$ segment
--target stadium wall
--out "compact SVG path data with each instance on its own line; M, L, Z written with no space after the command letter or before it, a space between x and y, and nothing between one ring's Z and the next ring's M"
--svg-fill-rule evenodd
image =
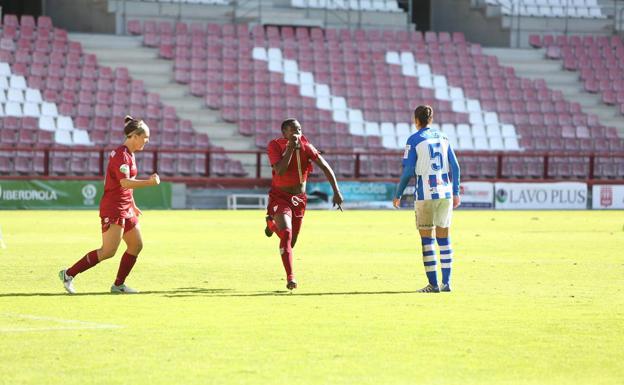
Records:
M42 0L44 14L51 17L54 21L55 26L61 28L74 32L106 33L111 34L115 33L115 15L107 11L107 0L83 0L79 1L73 0Z
M431 2L431 20L432 30L439 32L443 31L452 32L463 32L467 39L473 42L477 42L485 46L509 47L510 43L510 33L508 29L503 29L500 18L487 18L485 14L478 9L472 8L470 0L436 0Z

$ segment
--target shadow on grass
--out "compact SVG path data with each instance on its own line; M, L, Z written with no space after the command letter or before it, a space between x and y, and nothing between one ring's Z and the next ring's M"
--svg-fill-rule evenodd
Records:
M356 291L334 292L305 292L301 293L296 291L292 293L286 290L251 292L235 292L231 289L216 289L191 287L185 288L178 288L170 290L164 290L142 291L134 295L161 295L168 298L201 297L259 297L282 296L345 296L368 295L390 295L411 294L415 291ZM78 293L71 295L64 292L58 292L56 293L0 293L0 298L9 297L47 297L70 296L97 296L120 295L107 292L88 292Z
M366 295L386 295L409 294L415 293L415 291L362 291L340 292L327 292L299 293L295 291L291 293L285 290L278 291L263 292L241 293L199 293L195 294L187 293L169 294L164 296L172 298L200 296L206 297L258 297L281 296L287 296L292 294L294 296L343 296Z
M156 290L152 291L142 291L134 295L157 295L174 296L179 293L182 296L194 296L200 294L214 294L230 292L233 289L213 289L190 287L192 288L179 288L171 290L164 290L160 291ZM112 295L121 295L107 292L86 292L73 294L69 294L65 292L49 293L0 293L0 298L5 297L44 297L67 296L89 296Z

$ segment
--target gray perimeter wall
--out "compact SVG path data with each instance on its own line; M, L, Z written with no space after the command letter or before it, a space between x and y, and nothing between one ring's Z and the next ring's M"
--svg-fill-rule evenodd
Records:
M42 0L43 6L43 13L51 17L55 26L73 32L108 33L115 33L115 15L107 12L107 0Z
M510 41L509 31L502 28L500 18L486 18L484 12L478 9L471 9L470 4L470 0L431 0L431 18L432 30L437 31L463 32L469 41L482 44L484 46L509 47Z

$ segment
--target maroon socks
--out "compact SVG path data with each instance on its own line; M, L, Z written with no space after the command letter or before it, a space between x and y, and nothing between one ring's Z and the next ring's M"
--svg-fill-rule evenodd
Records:
M282 260L287 276L287 280L289 281L294 279L294 275L292 271L293 261L293 254L291 245L292 237L292 229L287 228L287 229L279 231L277 233L280 239L280 252Z
M75 277L78 274L83 272L89 269L99 263L97 252L97 250L93 250L87 254L66 271L67 276Z
M127 252L125 252L122 257L120 263L118 271L116 281L115 279L114 285L118 286L123 284L126 278L132 269L137 260L137 256L132 255Z

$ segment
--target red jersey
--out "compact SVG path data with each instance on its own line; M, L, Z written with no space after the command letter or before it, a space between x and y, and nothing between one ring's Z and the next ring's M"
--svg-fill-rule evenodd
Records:
M306 181L309 174L313 170L312 161L318 160L319 154L317 149L311 144L307 140L304 136L302 136L300 153L302 181L300 180L297 161L296 152L293 153L291 160L286 171L283 175L278 175L274 170L272 174L272 186L279 187L296 185ZM271 167L281 160L286 150L288 143L288 139L282 137L272 140L268 145L267 151Z
M124 144L110 153L108 166L106 172L104 191L100 204L100 217L121 218L129 218L134 216L133 208L133 189L122 188L119 180L133 178L137 176L137 170L134 156Z

